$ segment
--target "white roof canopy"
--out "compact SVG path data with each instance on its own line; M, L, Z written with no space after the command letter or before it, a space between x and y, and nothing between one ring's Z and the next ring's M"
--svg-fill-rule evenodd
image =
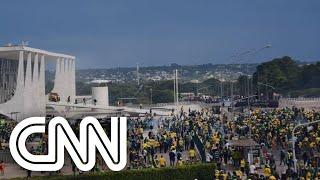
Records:
M19 46L12 46L0 47L0 58L5 58L9 59L18 60L19 58L19 53L17 52L21 51L37 53L46 56L46 59L51 59L56 60L57 58L74 59L75 59L75 56L68 55L64 54L56 53L43 50L29 47L21 45L17 45Z

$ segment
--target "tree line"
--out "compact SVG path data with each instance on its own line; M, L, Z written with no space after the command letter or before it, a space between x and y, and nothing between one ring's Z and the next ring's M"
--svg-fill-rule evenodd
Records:
M309 97L320 97L320 62L306 64L302 64L294 60L291 57L285 56L281 58L277 58L267 62L261 63L256 69L252 76L241 75L236 82L220 82L219 80L212 78L199 83L183 82L179 84L179 93L187 92L200 93L212 96L217 96L230 97L231 93L231 83L233 86L233 91L234 95L248 96L248 90L250 95L271 96L274 92L283 95L281 96L296 97L300 96ZM161 81L148 81L144 82L138 86L136 82L122 83L112 83L108 84L109 90L109 99L112 104L116 104L120 98L131 98L125 102L148 104L151 103L162 103L173 102L173 80L165 80ZM91 94L91 84L84 83L77 81L76 86L78 95L87 95ZM52 87L52 82L47 84L47 93Z

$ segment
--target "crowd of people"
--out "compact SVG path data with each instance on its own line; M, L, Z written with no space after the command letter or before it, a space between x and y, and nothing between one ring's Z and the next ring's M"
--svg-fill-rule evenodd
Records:
M205 162L209 163L213 162L217 164L216 177L226 179L235 177L240 178L244 177L254 179L281 179L294 178L315 179L320 177L320 173L318 173L318 164L320 145L320 126L316 123L296 128L294 134L295 138L291 138L294 127L300 123L312 122L320 119L320 113L315 111L307 111L301 108L293 108L273 109L253 109L247 113L236 113L234 120L228 120L226 116L222 116L215 114L208 108L204 108L200 111L193 111L185 112L181 110L178 115L169 119L159 120L157 131L152 127L148 127L147 123L152 117L147 118L144 120L140 119L132 120L133 124L133 128L128 131L129 149L130 168L157 167L181 165L191 162ZM251 149L247 146L234 146L230 144L230 140L242 140L240 139L254 140L258 146L258 155L252 154L253 158L249 161L247 156ZM170 164L158 163L166 160L164 156L169 157ZM202 157L201 144L203 145L205 159ZM292 144L292 139L295 141L295 148L293 153ZM195 142L198 138L201 143L199 147ZM189 153L188 149L195 150L194 153ZM295 151L297 161L292 156Z
M318 158L316 158L320 149L320 126L316 123L312 124L315 120L320 120L320 113L315 111L306 111L306 110L293 107L294 108L288 108L268 110L263 110L259 109L252 111L250 115L246 117L245 116L241 116L233 123L228 127L234 127L237 134L244 135L250 130L252 138L261 145L262 155L262 160L267 161L273 161L275 155L278 155L280 163L278 165L286 164L287 170L298 169L298 175L307 174L312 174L314 178L318 170L314 168L318 166ZM310 123L310 125L302 126L294 127L303 123ZM292 139L295 143L295 148L293 153ZM276 164L272 162L272 168L276 170ZM293 158L295 152L297 161ZM274 154L276 152L279 154ZM295 127L295 131L293 131Z
M318 169L320 154L320 125L312 122L320 119L320 112L312 111L308 111L301 108L263 109L252 109L246 113L240 112L233 113L233 119L228 119L224 112L218 114L210 108L203 108L200 110L194 110L190 109L186 112L182 106L179 111L172 114L172 116L164 117L153 116L149 114L144 117L128 118L128 169L157 168L180 166L184 166L197 163L215 163L217 168L212 172L216 179L285 179L289 178L298 179L316 179L320 177L320 173ZM10 121L0 120L0 139L3 144L9 140L10 134L15 124ZM38 146L32 146L30 150L34 154L41 154L46 153L46 141L39 141ZM255 143L255 148L245 144L241 145L235 145L229 142L239 140L247 140ZM102 159L98 157L97 164L95 170L106 170ZM302 123L310 123L310 125L295 127ZM29 138L29 142L34 141L39 136ZM72 126L77 134L77 123ZM293 150L292 139L295 143L295 147ZM76 171L76 167L72 165L74 172ZM252 147L257 152L253 153ZM295 154L297 161L293 158Z
M176 127L175 123L171 124L172 123L171 119L166 118L157 120L158 127L154 127L155 123L151 123L154 121L153 117L148 117L143 120L139 118L135 119L128 119L132 126L129 126L128 133L129 159L130 168L157 167L176 166L180 166L186 163L193 163L197 161L196 152L195 147L188 129L190 127L186 126L184 128ZM188 156L183 158L186 154L182 152L187 152ZM164 156L170 157L166 159ZM167 164L167 160L169 161Z
M13 129L16 125L17 123L14 121L7 118L0 118L0 150L3 150L8 148L9 138L10 140L10 135Z

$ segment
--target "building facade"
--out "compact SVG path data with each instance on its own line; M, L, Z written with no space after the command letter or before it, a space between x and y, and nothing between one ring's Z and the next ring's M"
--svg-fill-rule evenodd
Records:
M28 117L37 116L45 116L46 110L46 103L48 99L47 95L45 93L45 63L49 61L55 61L56 65L56 70L53 92L59 94L61 102L67 101L69 96L72 102L75 98L75 57L69 55L50 52L34 48L23 46L9 46L7 47L0 47L0 92L0 113L10 117L14 114L14 117L19 121Z

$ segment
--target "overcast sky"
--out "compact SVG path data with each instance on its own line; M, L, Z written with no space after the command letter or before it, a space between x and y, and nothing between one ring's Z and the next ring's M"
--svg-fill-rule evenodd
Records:
M255 56L249 57L250 61L259 62L286 55L291 56L298 60L320 60L320 0L314 0L227 0L131 0L99 0L54 0L50 1L32 0L25 1L11 0L0 2L0 45L10 43L18 43L23 40L28 41L30 46L51 51L66 53L77 56L77 68L107 68L121 66L134 66L138 62L144 66L153 65L167 65L171 63L185 64L224 63L232 62L229 57L248 50L263 47L268 43L272 43L272 48L266 49Z

